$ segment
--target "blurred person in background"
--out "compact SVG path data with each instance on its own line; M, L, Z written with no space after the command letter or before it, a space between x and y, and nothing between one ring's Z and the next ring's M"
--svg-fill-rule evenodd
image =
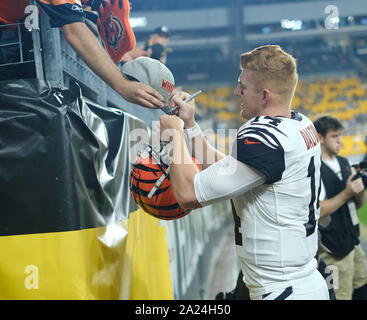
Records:
M328 266L335 266L338 271L334 278L334 284L338 283L334 288L336 300L367 300L367 264L365 254L360 244L359 235L360 235L357 211L365 201L364 185L362 179L358 178L346 158L338 156L342 146L342 136L343 126L339 120L330 116L323 116L314 121L314 125L320 136L322 153L321 177L322 179L320 197L320 213L319 228L321 235L322 252L320 256Z
M165 26L159 26L152 32L149 39L145 44L144 50L148 52L149 57L160 61L164 64L166 64L167 60L167 53L171 50L167 48L167 47L169 40L170 35L167 27Z
M367 162L367 151L366 151L362 161L365 162ZM364 139L364 143L367 149L367 134Z

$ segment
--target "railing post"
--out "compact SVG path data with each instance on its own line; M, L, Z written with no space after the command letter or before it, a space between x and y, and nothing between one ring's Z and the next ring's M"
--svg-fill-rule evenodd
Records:
M50 28L49 17L40 10L40 19L41 37L41 41L43 57L45 80L49 81L52 86L59 87L63 87L64 85L63 68L61 51L60 38L60 32L58 28Z

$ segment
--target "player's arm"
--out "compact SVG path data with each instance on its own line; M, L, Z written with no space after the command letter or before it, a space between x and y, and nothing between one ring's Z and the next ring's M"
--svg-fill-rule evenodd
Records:
M185 143L184 133L182 128L183 124L176 116L161 116L161 125L162 139L167 141L169 133L173 137L172 144L172 161L170 167L170 177L175 197L182 208L193 209L237 196L265 182L265 176L258 171L238 161L234 158L230 156L226 156L201 172L197 168L193 162Z
M129 81L123 76L119 69L114 63L97 39L84 23L84 16L81 6L79 10L75 10L74 6L78 6L77 1L73 4L69 1L39 0L37 1L51 19L51 26L61 28L66 39L77 53L94 72L112 88L128 101L148 108L158 108L163 107L163 103L160 101L164 98L158 92L146 84Z
M187 144L192 156L195 157L202 166L203 170L204 169L216 162L225 157L225 154L214 148L207 140L204 135L199 126L195 121L195 103L193 99L189 102L184 102L184 100L188 98L189 94L182 91L175 94L172 98L172 103L179 106L178 116L184 121L185 135L185 140Z
M181 120L175 116L161 116L161 131L164 132L164 125L162 130L162 123L166 123L170 120L179 124L180 128L176 126L173 133L172 148L172 157L170 167L170 178L174 194L177 201L183 209L193 209L201 207L201 206L197 199L195 194L194 181L195 175L198 174L199 170L193 162L186 145ZM164 135L160 138L164 140ZM166 128L173 128L170 126Z
M194 187L197 200L203 206L209 205L216 202L230 199L241 195L252 189L265 183L266 179L265 175L252 167L247 165L228 155L201 172L195 175L194 180Z
M361 178L354 180L352 180L355 175L351 175L348 179L345 189L335 196L329 199L324 200L320 202L320 217L333 214L335 212L348 201L354 196L356 200L356 205L357 209L363 205L364 201L364 188L363 183Z

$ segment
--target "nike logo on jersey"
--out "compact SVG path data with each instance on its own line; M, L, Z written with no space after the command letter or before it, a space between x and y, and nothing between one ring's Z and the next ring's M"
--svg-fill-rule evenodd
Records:
M260 144L262 143L255 141L251 141L247 139L249 138L245 138L244 140L244 144Z

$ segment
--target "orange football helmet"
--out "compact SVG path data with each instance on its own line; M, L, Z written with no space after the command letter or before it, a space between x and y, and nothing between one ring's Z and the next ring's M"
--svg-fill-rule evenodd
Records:
M130 175L130 190L136 202L144 211L153 216L160 219L169 220L177 219L186 215L192 211L183 209L178 203L174 195L169 176L169 158L162 153L162 149L158 152L149 145L145 145L141 151L139 151L138 156L132 167ZM202 169L200 164L199 164L194 157L193 160L200 170Z

